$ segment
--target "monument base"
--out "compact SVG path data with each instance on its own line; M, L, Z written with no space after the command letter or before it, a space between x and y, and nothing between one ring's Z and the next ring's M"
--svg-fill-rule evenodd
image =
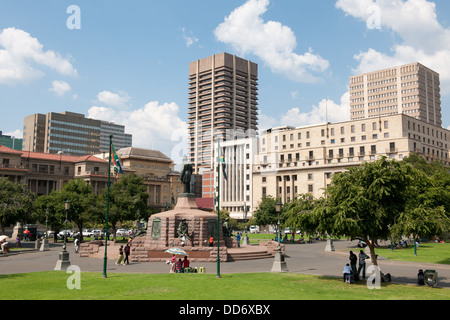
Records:
M67 270L67 269L71 264L69 260L69 252L65 251L61 251L59 254L59 260L58 260L54 269L55 270Z
M275 258L271 272L288 272L288 269L285 261L285 257L283 253L282 252L278 250L275 254Z

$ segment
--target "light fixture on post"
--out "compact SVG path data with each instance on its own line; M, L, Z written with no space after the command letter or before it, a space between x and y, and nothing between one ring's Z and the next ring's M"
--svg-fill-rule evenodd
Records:
M275 254L275 258L271 272L287 272L288 270L285 260L285 256L281 249L281 244L280 239L281 241L280 226L280 215L282 208L282 204L279 199L275 205L275 208L278 216L277 229L277 236L278 246L277 250Z
M49 251L48 236L48 220L49 210L47 207L45 211L46 217L46 230L43 241L40 248L40 251Z
M64 204L65 206L65 223L64 238L64 242L63 249L59 254L59 258L56 265L54 270L67 270L67 269L70 265L69 257L69 253L66 249L67 233L67 228L68 212L70 209L70 201L66 200Z
M249 236L248 238L247 229L248 228L246 224L248 211L249 211L249 207L244 202L243 212L244 210L244 225L245 223L244 229L245 227L243 241L242 245L246 246L250 245Z

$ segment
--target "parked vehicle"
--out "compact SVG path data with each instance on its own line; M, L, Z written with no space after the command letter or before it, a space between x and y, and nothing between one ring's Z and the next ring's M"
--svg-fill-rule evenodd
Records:
M250 226L249 231L251 233L258 233L258 229L257 226Z
M92 235L95 237L101 237L102 233L103 234L102 230L96 229L94 230L92 230Z
M116 237L121 237L128 236L129 234L127 230L125 229L118 229L116 232Z
M70 230L64 230L60 231L57 235L58 239L64 239L65 235L65 233L67 238L68 238L73 236L73 232Z

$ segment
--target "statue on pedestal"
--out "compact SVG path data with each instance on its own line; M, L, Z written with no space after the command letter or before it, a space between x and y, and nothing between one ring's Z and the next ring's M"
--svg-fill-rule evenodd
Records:
M189 194L190 192L191 194L191 179L193 171L193 166L189 163L185 163L182 168L181 177L180 177L184 187L184 189L183 193Z
M226 218L224 223L223 224L223 236L226 237L230 237L232 234L231 229L229 225L229 218Z

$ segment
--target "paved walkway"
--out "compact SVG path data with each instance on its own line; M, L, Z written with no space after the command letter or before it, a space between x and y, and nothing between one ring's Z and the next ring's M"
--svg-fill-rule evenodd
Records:
M336 277L342 277L343 266L348 262L348 249L352 247L357 254L360 249L356 247L357 241L340 240L334 242L335 252L325 252L326 241L317 241L311 244L286 244L286 262L289 272ZM50 243L50 251L41 252L35 251L20 254L0 255L0 274L7 274L46 271L53 270L62 247L61 243L54 244ZM438 287L450 289L450 265L445 265L379 260L379 265L383 273L391 273L393 283L405 283L415 285L417 280L417 273L419 269L426 270L430 269L438 271ZM220 262L220 274L232 273L270 272L272 268L273 258L248 261ZM169 266L161 262L155 262L147 263L143 262L133 263L129 265L115 265L114 260L108 260L107 267L107 273L121 272L132 273L165 273L169 272ZM81 258L74 252L73 243L68 243L71 264L79 266L82 272L103 272L103 259L91 258ZM206 267L206 272L216 274L217 270L217 263L190 263L195 267Z

